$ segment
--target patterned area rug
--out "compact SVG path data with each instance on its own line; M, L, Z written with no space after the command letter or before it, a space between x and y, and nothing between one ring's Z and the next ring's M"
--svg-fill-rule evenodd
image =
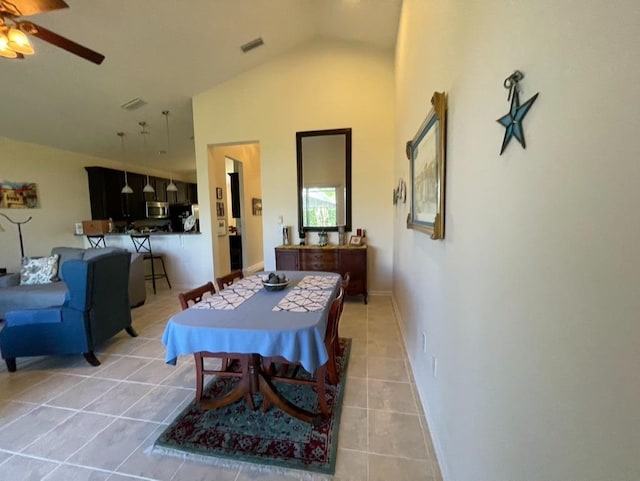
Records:
M174 420L155 442L152 453L174 455L201 460L215 464L228 466L247 463L259 463L258 470L269 470L266 466L275 467L275 472L284 472L290 469L333 475L335 468L339 426L351 341L350 339L340 339L339 367L340 381L336 387L326 383L330 416L318 426L313 426L290 416L273 405L265 414L261 410L261 395L255 395L256 412L251 410L244 399L226 407L203 412L194 401ZM313 412L319 412L316 392L310 387L275 382L277 389L294 404ZM233 378L214 378L205 390L204 396L218 397L232 389L239 380Z

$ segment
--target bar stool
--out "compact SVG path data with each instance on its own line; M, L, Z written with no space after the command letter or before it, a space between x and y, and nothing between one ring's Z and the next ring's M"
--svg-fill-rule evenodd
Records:
M87 238L91 247L94 248L104 248L106 247L105 236L103 235L86 235Z
M143 260L151 260L151 275L146 275L145 279L151 279L152 281L154 294L156 294L156 279L165 278L170 290L171 286L165 267L163 254L155 254L152 252L149 235L130 235L136 251L143 254ZM155 268L155 262L157 258L161 261L162 269L162 273L156 273Z

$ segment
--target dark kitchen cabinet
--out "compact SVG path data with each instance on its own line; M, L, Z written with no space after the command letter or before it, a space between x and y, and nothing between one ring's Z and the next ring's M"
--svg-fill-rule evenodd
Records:
M187 198L186 203L194 204L198 204L197 184L193 183L187 183Z
M175 193L175 199L176 197L175 203L180 204L186 204L187 202L187 186L186 182L174 181L178 190Z
M163 202L167 202L167 193L166 188L168 184L168 180L166 179L155 177L150 178L151 183L154 187L155 191L155 197L148 200L154 200Z
M187 203L187 190L186 185L184 182L173 180L173 182L177 189L176 191L166 191L166 185L165 188L167 201L170 204L183 204ZM167 186L171 182L171 178L166 184Z
M197 189L196 184L178 181L174 181L178 189L176 193L176 203L181 204L197 204Z
M146 201L153 201L168 202L172 204L188 204L197 203L197 188L196 184L177 181L173 181L179 191L175 192L167 192L166 188L171 180L164 178L149 176L149 182L155 191L151 193L142 192L147 182L147 175L127 172L128 184L133 190L133 194L122 194L121 191L125 184L125 178L124 171L101 167L85 167L88 177L92 220L106 220L110 218L116 221L125 221L129 222L146 218Z
M135 191L132 194L124 195L125 210L128 214L131 220L143 219L146 217L145 200L145 195L143 190L146 180L146 176L135 173L128 173L128 179L130 187Z
M88 177L91 211L92 220L104 220L111 219L115 221L131 221L145 218L145 199L143 189L146 177L140 174L127 172L127 180L129 185L133 190L133 194L120 193L125 184L125 175L123 171L101 167L85 167Z
M124 178L124 172L122 171L100 167L86 167L88 178L92 220L106 220L110 218L114 220L125 220L127 215L125 194L121 194L122 187L125 185Z
M177 198L177 191L168 191L166 192L167 198L167 202L170 204L176 204L178 203ZM176 183L174 180L174 184L176 184Z

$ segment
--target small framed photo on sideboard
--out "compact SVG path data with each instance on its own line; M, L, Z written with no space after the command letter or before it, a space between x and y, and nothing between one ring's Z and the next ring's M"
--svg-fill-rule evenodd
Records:
M350 238L349 245L354 246L358 246L362 245L362 237L360 236L352 235Z

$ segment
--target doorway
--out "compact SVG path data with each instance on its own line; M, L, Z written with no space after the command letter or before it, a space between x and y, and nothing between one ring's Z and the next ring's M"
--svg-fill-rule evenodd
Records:
M230 271L242 270L244 266L243 262L242 245L242 219L245 212L243 203L242 186L242 163L229 157L225 157L225 168L227 188L227 221L229 236Z
M229 144L210 146L210 179L211 193L216 192L211 197L212 224L218 227L212 240L212 248L215 277L227 274L237 266L248 274L264 269L262 210L257 211L251 208L253 200L262 198L260 159L260 145L256 142L239 144ZM237 177L237 189L231 187L231 180Z

